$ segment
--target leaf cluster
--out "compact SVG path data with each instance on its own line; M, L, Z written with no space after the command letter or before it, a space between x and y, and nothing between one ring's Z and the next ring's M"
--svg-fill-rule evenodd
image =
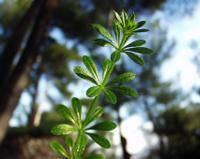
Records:
M108 59L105 60L103 64L103 69L102 78L99 77L99 72L98 74L97 68L93 60L88 56L83 56L83 62L86 68L86 69L79 66L78 66L74 68L74 72L81 78L90 82L96 85L91 87L87 90L86 95L89 97L96 97L103 93L104 94L106 99L109 103L114 104L117 102L117 98L115 93L113 92L118 92L125 95L132 96L137 96L137 93L132 89L123 85L121 84L123 84L130 81L134 79L136 75L135 74L131 72L127 72L119 75L119 76L112 78L111 79L111 74L114 68L114 62Z
M102 34L102 38L96 39L95 41L97 45L104 46L108 46L113 48L114 50L111 56L112 61L117 62L120 58L122 53L126 54L131 60L140 65L144 65L144 61L140 55L150 55L154 52L152 50L143 46L145 44L145 40L140 40L142 39L136 40L132 40L132 37L137 33L146 32L149 30L141 27L143 27L146 21L142 21L136 22L134 13L133 13L129 15L124 11L122 11L121 15L114 11L115 18L113 21L113 35L107 30L102 26L98 24L93 25L94 27L101 36Z
M101 136L98 132L103 131L110 131L116 128L116 124L111 121L107 121L97 122L97 120L103 113L103 107L96 105L96 102L100 95L104 95L107 102L111 104L117 104L117 98L116 93L133 97L138 96L135 90L125 85L128 82L132 81L136 76L133 72L125 72L115 77L112 77L112 74L118 61L120 60L122 53L126 54L131 60L138 64L143 65L144 61L140 55L152 55L152 50L143 46L146 42L143 40L133 40L132 38L136 33L149 31L146 29L142 28L146 21L135 22L135 15L133 14L128 15L125 11L122 11L120 15L114 11L115 18L113 21L113 28L112 32L110 32L102 26L98 24L92 25L101 36L101 38L96 39L95 43L101 46L109 46L114 50L111 54L111 58L103 60L102 69L102 73L101 76L94 61L90 56L83 56L82 59L84 67L76 66L74 69L75 74L79 77L93 84L94 85L86 90L86 95L93 99L87 111L85 117L82 113L82 106L81 101L77 98L72 98L72 107L67 107L63 105L59 105L58 112L66 119L66 123L57 125L53 127L51 132L55 135L59 135L65 138L67 137L66 142L66 148L56 141L51 142L51 148L59 155L69 159L80 159L83 152L85 148L89 138L91 139L99 145L104 148L110 148L111 146L110 142L105 137ZM97 154L92 156L98 156Z
M55 126L51 129L51 133L55 135L64 136L66 141L66 145L67 149L60 144L60 143L56 141L52 141L50 145L52 149L53 150L59 155L68 158L79 158L83 152L87 142L87 137L89 137L95 142L99 145L104 148L110 148L111 145L109 141L104 137L96 133L96 131L110 131L116 128L116 124L114 122L110 121L96 122L95 124L95 120L100 117L103 113L103 108L99 106L95 107L91 107L91 108L87 113L85 117L86 118L83 118L82 111L82 106L81 101L77 98L73 97L75 98L72 98L72 107L67 107L64 105L59 105L57 110L60 115L67 121L63 124L59 124ZM73 140L73 133L78 134L76 140ZM92 103L93 106L96 103ZM93 132L90 131L92 130Z

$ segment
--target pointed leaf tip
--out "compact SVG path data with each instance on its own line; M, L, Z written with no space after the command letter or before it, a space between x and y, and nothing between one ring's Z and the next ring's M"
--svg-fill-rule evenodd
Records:
M51 129L51 133L55 135L66 135L76 131L76 128L70 125L66 124L59 124L55 126Z
M86 92L86 95L89 97L93 97L97 96L101 94L102 90L99 86L92 86L94 87L90 87Z
M129 52L125 52L129 57L131 60L138 64L143 66L144 64L144 60L139 56Z
M84 64L90 73L95 79L95 81L98 81L98 74L97 70L96 65L92 59L91 57L85 55L85 56L82 57L83 61Z
M128 87L124 86L115 86L111 88L114 89L112 90L118 91L124 95L135 97L139 96L138 95L136 91Z
M97 82L94 78L90 76L88 71L87 71L83 68L79 66L76 66L74 69L75 74L81 78L85 80L89 81L95 84L97 84Z
M57 154L61 156L63 156L67 158L69 157L67 151L65 149L59 142L55 141L51 141L50 144L50 148Z
M104 148L110 148L111 146L110 142L104 137L96 134L91 133L87 133L92 139L94 141L99 145Z
M117 99L116 95L111 91L112 90L106 89L104 93L105 93L105 95L107 102L108 102L112 104L116 104L117 103Z
M93 24L93 26L92 24L93 28L95 28L97 32L103 36L110 41L113 41L113 39L111 35L108 31L108 30L103 27L102 25L98 24Z
M72 106L73 110L76 115L77 119L81 122L82 107L82 106L81 102L78 98L74 97L72 99Z
M127 50L130 51L138 53L148 55L150 55L154 52L150 49L145 47L133 47L135 48L131 48Z
M113 122L111 121L106 121L98 123L93 126L92 126L89 128L88 129L96 130L103 131L110 131L116 128L117 125Z
M111 80L110 80L109 84L122 83L123 83L133 80L136 76L137 75L131 72L125 72L127 73L123 73L116 77Z

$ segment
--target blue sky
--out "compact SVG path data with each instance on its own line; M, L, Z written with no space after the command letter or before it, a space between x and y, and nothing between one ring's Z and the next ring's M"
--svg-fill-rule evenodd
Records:
M198 1L197 5L195 5L194 11L193 15L187 15L181 18L177 18L167 17L164 15L162 15L166 22L166 26L168 27L168 37L171 39L175 39L176 43L175 47L172 53L173 54L172 58L168 60L164 63L162 68L161 71L163 79L164 80L172 80L174 81L174 85L180 88L184 91L186 92L190 92L193 87L196 86L200 87L200 76L198 72L197 68L193 61L195 55L200 54L199 50L195 50L191 47L191 43L195 41L198 45L200 42L200 19L199 21L200 13L200 1ZM200 102L200 98L199 97L195 95L191 95L192 100L196 102Z

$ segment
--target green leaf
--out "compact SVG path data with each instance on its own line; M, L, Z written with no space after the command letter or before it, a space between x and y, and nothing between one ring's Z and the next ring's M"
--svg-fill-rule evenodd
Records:
M119 43L121 31L121 28L119 22L115 20L113 23L113 28L115 36L116 39L118 43Z
M139 32L148 32L150 30L146 29L137 29L139 30L137 30L133 31L138 33Z
M87 133L92 139L92 140L102 147L105 148L110 148L111 146L110 142L104 137L96 134L91 133Z
M120 60L121 55L119 51L116 51L112 53L111 56L111 60L114 62L116 62Z
M103 108L99 106L97 107L96 107L95 111L90 113L86 115L86 119L84 121L84 126L86 126L97 118L101 116L103 113Z
M102 83L105 84L108 80L109 79L112 72L114 68L113 66L114 66L113 62L107 59L106 59L103 64L103 79Z
M133 13L132 12L129 16L130 21L135 21L135 14Z
M71 137L70 136L66 136L65 139L66 146L72 148L73 146L73 141Z
M112 12L114 13L116 20L120 23L122 23L122 20L119 14L115 11Z
M68 158L69 156L66 150L65 149L59 142L55 141L51 141L50 144L50 148L57 154L64 157Z
M150 55L154 52L150 49L145 47L136 47L135 48L131 48L124 50L126 51L130 51L128 52L132 51L130 52L136 52L141 54L145 54Z
M76 131L78 130L74 127L70 125L64 124L60 124L55 126L51 129L51 133L55 135L66 135Z
M137 28L139 28L143 26L146 22L147 21L141 21L137 23Z
M89 122L87 121L91 118L98 107L96 107L96 102L98 97L95 97L91 102L87 112L86 115L85 119L83 123L84 126L86 122Z
M95 81L98 81L98 75L96 66L94 62L91 57L87 56L83 56L83 62L86 67L91 74L93 76L95 76L93 77L97 80Z
M87 90L86 95L89 97L99 96L101 94L102 90L103 89L99 86L95 86L91 87Z
M66 105L59 104L57 108L58 113L62 116L65 120L70 121L73 123L75 123L75 121L71 112L70 109L65 106Z
M113 44L111 42L104 39L95 39L95 41L94 41L96 45L103 46L113 46Z
M128 87L122 86L114 86L113 88L112 86L112 90L118 91L124 95L135 97L138 96L137 92L132 89Z
M143 40L138 40L134 41L125 46L124 48L134 47L143 45L144 43L145 45L145 41Z
M113 92L108 89L107 89L103 92L105 93L106 101L112 104L116 104L117 100L117 97L116 96Z
M123 47L128 40L134 33L134 29L132 28L133 29L125 30L124 33L127 38L123 44Z
M83 68L79 66L76 66L74 69L74 73L75 71L76 75L83 79L87 80L95 84L97 84L97 82L94 78L90 76L88 72Z
M129 57L131 60L140 65L144 65L144 60L140 57L139 56L129 52L125 52Z
M98 123L93 126L89 127L88 129L96 130L105 131L110 131L116 128L116 124L114 122L110 121L106 121Z
M108 84L121 83L123 83L133 80L136 76L137 75L131 72L125 72L127 73L123 73L116 77L111 80Z
M81 120L82 108L80 100L78 98L74 97L73 99L72 97L72 107L76 115L79 122L81 122Z
M111 35L107 30L108 29L106 29L102 26L98 24L93 24L93 26L96 30L96 31L102 35L107 39L111 41L114 41Z
M122 21L124 28L126 25L126 20L128 17L127 13L123 10L122 9L121 16Z
M84 150L87 143L87 138L85 134L86 133L81 133L79 132L76 142L73 149L79 154L77 155L81 155L81 154Z

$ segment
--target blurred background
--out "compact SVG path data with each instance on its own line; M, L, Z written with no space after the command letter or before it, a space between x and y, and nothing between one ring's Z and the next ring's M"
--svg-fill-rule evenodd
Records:
M103 152L106 159L200 159L200 18L200 0L79 0L0 0L0 159L52 159L57 157L49 150L48 142L54 138L50 133L50 128L57 123L64 121L56 112L56 104L62 103L70 106L70 97L75 96L81 98L86 106L89 101L85 94L89 83L79 80L73 73L73 66L81 64L81 55L92 55L100 69L104 58L110 56L110 50L106 48L100 48L94 45L93 41L97 35L91 27L91 23L99 23L110 29L113 16L113 9L117 11L125 10L129 12L135 12L137 21L146 20L146 28L150 29L150 32L136 35L136 38L142 38L146 39L148 47L153 49L155 53L152 57L145 57L146 65L142 67L132 63L128 58L124 57L117 67L115 72L134 71L138 77L129 85L138 91L140 97L134 98L120 97L120 101L114 106L108 105L102 99L101 103L105 108L105 118L111 118L119 124L119 128L109 135L113 145L112 149L104 150L90 142L85 155L95 152Z

